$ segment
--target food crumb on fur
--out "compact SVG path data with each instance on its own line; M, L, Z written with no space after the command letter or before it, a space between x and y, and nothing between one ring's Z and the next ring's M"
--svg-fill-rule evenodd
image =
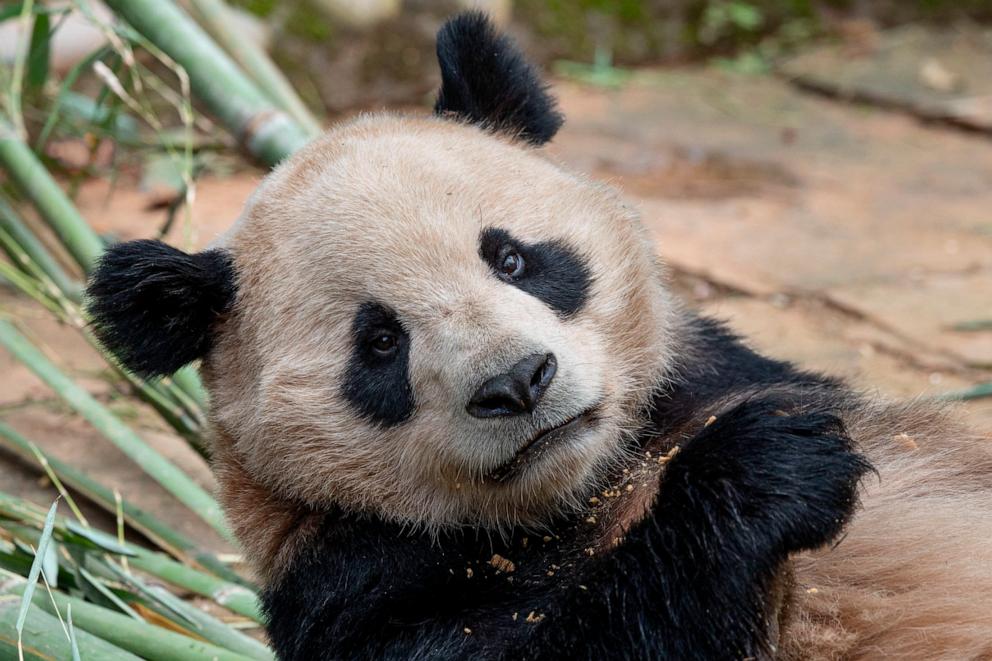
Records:
M532 610L526 617L526 621L529 623L536 623L541 622L545 618L545 614L539 614Z
M904 432L895 435L895 440L899 442L902 446L908 450L913 451L918 449L919 447L915 441L912 436Z
M511 573L515 571L516 567L512 561L498 554L494 554L488 563L498 571L501 571L507 573Z

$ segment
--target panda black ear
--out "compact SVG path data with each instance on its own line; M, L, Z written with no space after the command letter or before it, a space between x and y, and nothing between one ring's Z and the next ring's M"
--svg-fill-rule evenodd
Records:
M511 39L497 31L483 12L469 11L452 18L443 25L437 36L437 53L443 82L434 108L436 115L450 114L495 131L512 134L534 145L541 145L551 140L563 123L563 116L558 112L556 99L548 92L548 88Z
M91 316L93 331L100 343L117 357L129 370L146 377L166 375L205 355L211 344L211 326L232 303L236 292L233 267L229 255L218 250L189 254L158 241L140 240L118 244L108 248L90 277L87 288L87 306Z

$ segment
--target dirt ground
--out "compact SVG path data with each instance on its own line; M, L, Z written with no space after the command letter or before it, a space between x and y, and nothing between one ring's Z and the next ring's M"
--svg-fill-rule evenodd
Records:
M992 332L956 332L954 323L992 316L992 140L985 136L923 124L903 114L855 106L804 93L772 77L737 77L707 69L642 71L620 89L592 87L561 81L557 87L568 122L551 150L556 160L621 186L638 206L670 270L675 288L700 309L726 319L756 347L772 355L847 377L864 390L895 397L928 396L992 379ZM221 550L223 543L141 473L11 357L0 352L0 413L9 423L59 457L68 459L207 545ZM102 377L103 364L74 333L58 327L43 310L0 291L0 300L65 368L133 424L152 443L209 488L212 479L206 466L151 415L117 394ZM162 212L149 210L149 193L124 186L108 197L108 183L97 181L84 185L78 198L84 214L100 230L125 239L152 236L163 221ZM193 243L203 246L232 221L261 174L252 172L201 181L193 214ZM54 493L32 470L0 454L1 488L48 502ZM983 431L992 431L992 399L963 404L961 412ZM171 237L180 242L184 229L178 226Z

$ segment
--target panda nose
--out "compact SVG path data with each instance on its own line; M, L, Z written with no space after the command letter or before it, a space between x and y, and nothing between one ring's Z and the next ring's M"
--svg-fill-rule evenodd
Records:
M466 408L469 414L477 418L507 417L533 412L555 375L557 368L557 362L553 353L539 353L528 356L516 363L508 372L489 379L482 384L474 394Z

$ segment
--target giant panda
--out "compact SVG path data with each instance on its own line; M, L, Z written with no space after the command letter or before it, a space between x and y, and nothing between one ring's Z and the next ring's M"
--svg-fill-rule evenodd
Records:
M212 461L226 515L259 578L273 646L282 659L635 659L992 659L992 454L988 443L956 422L953 413L931 403L892 404L861 396L840 381L756 354L719 322L692 313L673 296L638 214L613 188L559 166L540 151L563 123L554 98L512 42L476 12L450 19L437 38L442 84L433 117L374 114L335 127L277 167L252 195L234 226L206 251L190 255L153 240L110 247L88 285L94 332L132 371L161 376L198 359L211 399Z

